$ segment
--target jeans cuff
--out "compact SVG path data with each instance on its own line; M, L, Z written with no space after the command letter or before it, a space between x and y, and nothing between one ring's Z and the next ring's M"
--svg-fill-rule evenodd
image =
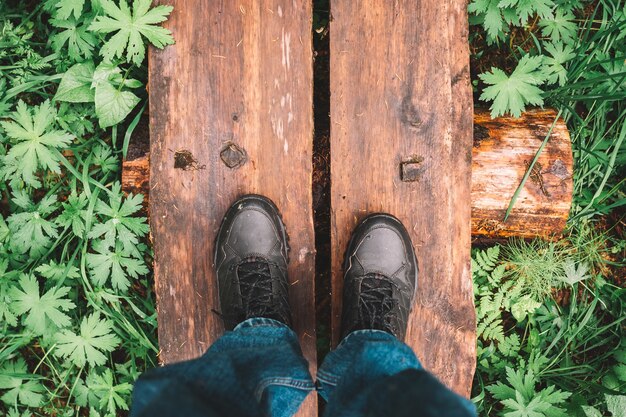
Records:
M287 325L277 320L269 318L259 317L253 317L255 318L250 318L238 324L234 329L235 332L240 329L263 326L266 327L271 327L286 328L291 330Z
M389 371L391 375L407 369L420 369L421 365L411 348L390 333L381 330L371 329L364 329L351 332L340 342L336 349L330 352L321 366L317 373L317 385L320 392L324 390L323 386L334 387L338 385L341 379L345 378L347 372L362 372L354 367L352 363L354 361L353 354L356 350L367 345L371 351L387 352L403 360L392 365L382 365L378 363L371 363L367 366L372 366L383 371Z
M389 339L389 341L399 341L396 337L390 333L382 330L372 329L363 329L361 330L356 330L351 332L346 336L342 339L337 348L345 343L349 340L355 337L363 337L372 336L379 340Z

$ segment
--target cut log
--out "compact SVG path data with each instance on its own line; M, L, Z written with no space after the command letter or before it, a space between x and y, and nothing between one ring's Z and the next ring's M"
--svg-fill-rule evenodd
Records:
M367 214L385 211L396 216L406 225L416 249L420 272L416 296L411 312L405 341L416 353L423 365L449 387L461 395L469 396L476 362L475 318L470 267L471 229L472 98L469 63L467 5L465 0L424 0L378 1L332 0L331 5L332 20L330 24L331 157L331 227L332 341L339 342L343 280L342 261L352 230Z
M488 111L477 111L474 117L474 139L472 167L472 233L474 237L493 238L504 238L514 236L527 238L536 236L549 237L561 234L566 224L572 201L573 179L573 160L571 143L568 130L562 118L555 124L547 145L542 152L525 185L518 197L507 221L503 222L504 215L515 192L542 142L548 133L557 116L556 111L549 109L527 111L521 118L501 117L492 120Z
M573 164L570 137L563 119L558 120L547 145L540 157L537 167L540 175L533 175L526 184L506 222L502 221L511 198L527 169L527 162L531 160L557 115L553 109L527 111L519 118L500 117L492 120L487 110L476 109L474 116L474 144L472 152L472 237L477 238L500 239L514 236L527 238L540 236L547 237L558 235L563 231L571 206L573 182L572 176ZM135 149L132 153L141 157L123 162L122 185L125 192L145 195L144 208L148 206L149 186L149 154L145 151Z
M172 31L176 44L161 50L151 48L149 58L150 110L150 225L155 257L154 268L160 359L164 364L199 357L223 332L213 262L214 240L226 210L241 195L251 193L263 194L273 200L280 209L290 237L289 294L294 329L312 373L316 372L315 299L314 285L315 249L312 210L312 148L313 140L311 3L287 0L251 1L160 0L174 7L164 26ZM299 416L317 417L316 393L311 393L300 409Z

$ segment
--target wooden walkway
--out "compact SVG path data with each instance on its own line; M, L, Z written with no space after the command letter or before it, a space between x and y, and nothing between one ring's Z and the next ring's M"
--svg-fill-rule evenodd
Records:
M155 278L162 363L169 363L200 356L222 333L212 261L214 238L226 209L240 195L253 192L267 195L280 207L291 238L290 295L294 325L313 374L316 370L314 277L315 253L311 192L313 119L312 96L311 3L282 0L207 1L203 0L160 0L175 7L165 26L171 30L177 43L161 51L150 51L150 213L155 256ZM424 365L460 394L469 395L475 363L475 326L470 267L470 188L473 114L469 69L466 4L460 0L417 0L373 1L333 0L331 31L331 130L333 339L337 343L342 284L341 260L352 228L369 212L387 211L402 219L411 233L420 264L418 296L412 312L407 342L418 354ZM309 395L299 415L317 416L316 395Z
M200 356L223 333L222 322L213 310L218 310L217 288L212 263L214 240L223 216L234 199L246 193L260 193L272 199L280 209L290 237L290 297L294 326L313 373L316 367L314 288L315 250L311 190L313 121L312 90L311 5L307 2L293 2L289 0L254 1L162 0L175 7L165 26L173 32L176 44L161 51L151 49L149 64L151 151L151 187L150 210L155 259L154 271L158 313L158 331L162 362L168 363ZM316 415L316 396L311 394L300 412L310 416Z
M457 392L469 397L475 365L475 317L470 266L470 208L473 106L470 79L466 2L459 0L431 0L375 1L333 0L330 33L331 77L331 205L333 318L333 341L337 342L340 324L342 281L341 261L352 229L369 212L388 212L398 217L411 233L419 264L418 294L410 317L407 342L417 353L424 366Z

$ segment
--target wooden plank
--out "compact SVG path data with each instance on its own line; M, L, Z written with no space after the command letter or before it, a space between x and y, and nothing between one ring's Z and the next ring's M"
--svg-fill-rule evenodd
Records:
M313 373L316 367L314 290L314 262L315 252L312 213L311 177L312 163L312 73L311 4L282 0L206 1L202 0L162 0L175 7L165 26L173 32L176 44L161 50L151 49L149 64L151 156L151 196L150 200L151 230L155 256L154 270L159 328L160 360L165 364L200 356L223 332L222 322L212 310L218 310L217 290L212 261L215 237L226 210L238 196L248 193L260 193L272 199L281 211L290 236L291 255L288 269L294 328ZM228 168L219 154L231 143L245 151L246 162L238 168ZM182 150L190 152L196 162L186 169L175 168L175 154ZM313 393L301 410L305 415L316 416L316 398Z
M331 159L332 203L331 220L333 297L332 314L334 344L338 341L341 307L343 254L354 226L369 212L388 212L397 216L411 233L420 266L418 292L409 322L407 341L427 368L458 393L469 397L475 365L475 322L470 265L470 190L472 139L472 99L469 75L468 26L465 0L427 0L367 1L333 0L330 44L331 64ZM413 161L417 181L405 182L400 179L401 162Z

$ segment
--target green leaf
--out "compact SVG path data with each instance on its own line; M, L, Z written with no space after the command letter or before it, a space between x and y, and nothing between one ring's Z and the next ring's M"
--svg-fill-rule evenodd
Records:
M101 50L102 56L109 61L117 57L121 59L126 49L126 60L138 66L142 63L145 57L145 48L142 36L159 49L174 42L170 31L154 25L166 20L173 7L161 5L150 10L151 0L134 0L132 14L126 0L120 0L119 7L111 0L101 0L101 4L107 16L98 16L90 26L90 30L106 34L116 32L104 45Z
M502 14L502 10L498 5L501 0L472 0L468 6L468 11L482 17L483 21L483 25L491 41L494 41L502 37L503 37L506 26L506 22Z
M533 299L529 296L524 296L513 303L511 307L511 312L517 322L521 322L525 319L527 315L534 312L541 304Z
M110 172L116 172L119 170L121 162L116 156L114 156L110 146L103 146L99 144L94 147L92 152L93 158L93 164L99 166L102 171L106 174Z
M545 45L545 50L550 53L551 56L545 56L543 63L547 77L547 83L552 84L557 83L561 86L565 85L567 78L567 71L564 64L572 59L576 56L571 46L565 46L560 42Z
M32 417L32 413L27 410L22 413L21 413L15 408L14 408L10 410L8 416L6 417Z
M124 120L140 100L137 96L130 92L122 90L123 87L137 87L142 85L139 81L132 79L125 79L121 74L121 69L114 64L103 62L94 71L92 82L92 88L95 88L95 102L96 114L99 119L99 124L103 128L115 125Z
M626 395L611 395L605 394L605 397L608 411L610 412L612 417L626 417Z
M62 53L63 48L67 45L67 54L72 61L78 62L84 59L90 59L93 55L93 50L97 42L97 40L93 33L89 33L87 24L78 21L73 17L67 20L51 19L50 23L57 28L64 29L52 35L50 39L53 49L58 53Z
M90 103L73 103L61 101L58 110L57 122L60 127L66 131L70 132L78 137L91 137L95 130L95 125L96 121L95 116L95 107Z
M535 395L534 386L536 382L536 379L533 371L529 369L526 373L524 369L519 369L516 371L508 367L506 368L507 382L512 386L510 387L500 382L487 388L494 396L496 398L502 400L509 398L515 398L515 393L521 393L524 398L530 398Z
M586 417L602 417L602 413L597 409L595 407L582 405L584 406L581 406Z
M123 87L132 88L138 88L144 85L139 81L122 75L122 70L115 64L108 62L103 62L97 66L95 70L92 83L92 87L95 88L102 84L111 84L119 88Z
M538 393L540 398L551 406L546 411L546 416L551 417L568 417L564 410L557 406L564 403L571 395L571 393L559 390L556 389L554 385L552 385L545 388Z
M62 263L58 264L53 259L48 262L39 266L34 270L37 272L43 277L50 280L57 281L62 281L66 279L75 279L80 277L79 271L77 267L73 265L69 265Z
M56 18L61 19L68 19L73 12L75 18L79 19L81 15L85 0L58 0L58 2L56 5L57 10L55 16Z
M103 416L103 415L99 413L96 409L92 407L89 411L89 417L113 417L109 415L107 415Z
M10 231L2 215L0 213L0 242L3 242L10 235Z
M22 357L13 362L6 362L0 369L0 390L8 390L0 399L9 406L14 406L18 404L31 407L38 407L42 405L45 389L43 385L37 380L39 377L28 372L27 365Z
M17 317L11 312L10 306L13 302L13 300L9 293L10 288L9 283L11 278L7 272L8 264L9 263L8 259L0 259L0 322L4 321L6 323L11 326L17 326Z
M601 59L606 60L601 65L604 70L603 72L598 74L598 79L603 81L602 84L604 87L605 91L626 91L626 60L622 57L610 57L605 55L600 57ZM626 16L624 21L626 23Z
M99 119L99 124L101 128L109 127L117 124L123 121L126 117L139 102L140 100L136 95L131 92L121 90L108 83L101 83L96 87L95 98L96 114Z
M71 143L73 136L61 130L53 130L56 113L48 99L39 106L29 107L20 99L15 112L10 115L11 121L2 121L0 124L13 144L5 157L5 163L14 161L13 168L5 171L5 179L17 174L30 186L37 187L41 185L35 174L37 168L43 168L56 173L60 173L59 161L51 149L57 149L66 147Z
M515 371L510 367L506 367L506 378L508 385L500 381L493 385L490 385L485 388L504 406L503 416L510 417L566 417L564 410L558 406L570 397L571 393L558 390L552 385L538 392L535 391L535 386L538 382L532 369L525 370L522 359L522 365L519 369ZM545 366L545 360L541 359L538 364L540 366Z
M543 401L538 397L532 398L532 400L528 401L523 398L519 392L516 392L516 396L515 399L507 399L502 401L502 403L505 407L505 412L503 415L506 417L545 417L544 413L550 406L550 404Z
M16 205L24 210L23 212L16 212L8 218L9 229L11 233L10 246L11 250L20 254L29 253L30 257L35 258L44 254L47 249L50 245L51 239L58 236L56 225L52 222L46 219L56 208L57 204L56 199L56 195L51 195L44 198L37 204L33 203L27 193L23 189L14 195L13 201Z
M501 0L498 4L499 7L504 8L510 7L515 9L519 19L517 23L521 25L525 24L528 21L529 17L536 13L540 18L548 18L552 17L552 10L554 6L554 2L551 0Z
M584 263L579 263L577 267L574 261L570 259L565 261L563 268L565 273L565 277L559 277L562 281L570 285L573 285L578 282L591 278L587 273L589 272L589 267Z
M123 244L124 250L128 253L137 253L135 247L139 243L138 238L146 235L149 230L145 217L132 217L142 208L143 196L130 194L122 201L121 185L118 181L112 185L112 190L109 196L109 205L105 201L99 200L96 206L96 213L105 221L95 224L89 234L89 238L93 239L104 236L107 246L114 246L116 239Z
M500 246L496 245L485 250L478 250L474 251L473 255L472 273L476 275L483 276L489 276L489 273L494 270L498 264L498 259L500 252Z
M84 63L77 64L73 66L64 74L60 84L54 97L54 101L64 101L77 103L84 102L94 102L95 93L91 86L95 68L93 62L89 61Z
M113 374L110 369L106 369L100 374L93 371L89 373L86 380L86 384L89 391L89 395L95 397L99 410L105 411L111 415L116 415L118 410L128 410L129 408L125 398L129 397L132 389L132 385L128 383L115 384Z
M118 66L108 62L103 62L96 67L93 75L92 84L92 88L96 88L99 84L110 84L113 79L117 77L121 77L121 70Z
M77 196L73 191L64 203L62 203L63 211L55 220L57 224L63 227L70 227L75 236L82 238L85 231L85 219L87 211L86 208L88 203L88 199L84 192Z
M48 328L53 325L59 328L67 327L71 324L70 317L65 312L74 308L75 304L64 297L69 293L70 287L52 288L40 297L39 284L33 275L22 274L19 280L19 287L12 287L9 293L14 300L11 306L12 311L19 316L26 314L23 324L37 335L42 335L51 329Z
M498 344L498 349L505 355L511 357L518 356L521 345L520 337L516 334L512 334L504 338L503 341Z
M512 74L508 76L500 69L492 67L491 72L480 74L479 76L482 81L490 86L485 88L479 99L489 101L493 100L493 104L490 108L492 117L496 117L509 112L515 117L519 117L524 110L526 104L543 105L542 90L536 86L544 82L545 76L541 70L541 64L543 56L532 57L526 54L519 62Z
M539 25L542 29L542 35L550 37L553 42L557 42L561 41L566 44L572 44L575 40L578 27L574 21L575 17L571 11L564 11L560 8L557 8L554 17L549 17L539 20Z
M620 381L625 382L626 382L626 364L619 364L615 366L614 365L613 370L616 376Z
M99 313L94 313L82 319L80 327L80 335L65 329L57 338L57 346L55 354L66 359L78 367L82 367L87 363L92 366L103 365L106 361L105 353L113 351L120 342L119 338L111 333L112 325L110 321L106 319L101 319Z
M125 87L132 88L139 88L143 86L143 83L138 80L134 79L125 79L124 81L123 79L123 84Z
M120 243L115 244L115 249L111 250L102 240L93 244L94 250L98 253L91 253L87 254L87 264L90 270L90 276L96 285L103 286L110 279L112 287L121 291L126 291L130 286L129 276L136 278L140 275L147 274L148 270L143 260L132 256L129 252L123 250Z

